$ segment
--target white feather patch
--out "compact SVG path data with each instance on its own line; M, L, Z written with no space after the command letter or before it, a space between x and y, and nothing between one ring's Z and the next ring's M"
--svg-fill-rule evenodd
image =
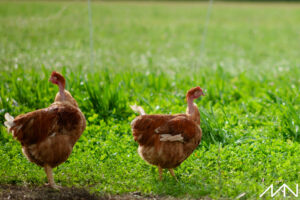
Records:
M180 134L176 135L164 134L162 134L160 138L160 141L168 141L173 142L177 141L180 142L184 142L183 139L183 138Z
M159 129L161 127L156 128L154 131L155 133L159 133L160 132Z
M55 133L56 132L52 133L49 137L53 137L57 134Z
M5 113L5 115L4 115L6 122L5 120L4 125L8 128L8 132L10 128L14 126L14 121L13 123L14 119L9 113Z
M4 124L9 130L14 124L14 122L10 121L5 121Z
M4 116L7 121L13 121L14 120L14 116L13 118L9 113L5 113L5 116Z
M146 114L143 108L140 106L134 105L132 105L130 106L133 111L140 114L141 115L145 115Z

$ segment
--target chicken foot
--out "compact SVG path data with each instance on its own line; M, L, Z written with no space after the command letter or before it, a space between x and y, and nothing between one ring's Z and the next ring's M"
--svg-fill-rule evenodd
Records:
M171 175L175 178L176 182L178 182L178 181L173 170L174 169L168 169Z
M54 181L52 169L49 165L45 165L44 168L45 172L47 176L48 182L49 183L45 185L47 185L54 189L60 189L60 187L56 185Z
M159 180L162 181L163 170L162 167L158 166L159 176ZM178 182L177 176L176 178L174 171L172 170L174 169L168 169L171 175L175 178L176 182Z

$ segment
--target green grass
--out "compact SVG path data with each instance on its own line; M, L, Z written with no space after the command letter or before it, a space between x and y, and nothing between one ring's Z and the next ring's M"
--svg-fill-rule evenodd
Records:
M275 189L285 183L295 190L295 184L300 184L300 78L299 34L300 4L256 4L218 3L214 5L205 43L205 51L201 52L200 48L206 13L207 3L92 3L94 36L94 65L90 66L89 29L87 4L83 2L21 2L0 2L0 96L0 121L3 125L5 111L15 115L48 106L53 100L58 88L48 82L51 70L57 70L63 73L67 80L67 88L74 96L87 119L87 128L76 145L68 161L54 170L56 183L65 186L75 186L88 188L92 192L103 194L121 194L138 191L145 195L150 194L163 196L168 195L177 197L198 198L206 196L216 199L232 199L245 192L244 199L256 199L270 184L274 184ZM137 154L137 145L131 136L130 123L136 115L130 110L129 105L136 103L144 107L146 113L175 113L186 112L185 94L188 89L198 85L205 89L206 96L197 101L202 117L203 140L197 149L175 172L179 180L177 184L167 172L162 183L158 181L158 170L144 162ZM27 161L21 152L20 144L7 134L5 127L0 126L0 183L42 185L46 180L44 170Z

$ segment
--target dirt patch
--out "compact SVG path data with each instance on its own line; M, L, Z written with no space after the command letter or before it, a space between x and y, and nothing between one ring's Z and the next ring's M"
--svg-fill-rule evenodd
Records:
M19 200L67 200L71 199L78 200L98 200L107 199L104 197L102 197L91 194L86 190L85 189L72 187L72 188L63 187L59 190L55 190L51 188L45 186L43 187L33 187L35 186L29 187L24 186L8 185L0 185L0 199Z
M143 196L138 192L123 195L113 195L97 196L99 195L89 193L86 189L73 187L71 188L63 187L59 190L55 190L51 188L44 186L45 187L37 186L28 186L6 185L0 185L0 199L13 200L108 200L135 200L148 199L148 200L152 199L169 200L173 200L177 198L169 197Z

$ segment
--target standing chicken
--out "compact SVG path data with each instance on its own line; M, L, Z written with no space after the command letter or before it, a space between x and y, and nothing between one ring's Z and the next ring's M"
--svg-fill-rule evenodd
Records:
M7 113L4 115L6 120L5 125L12 134L14 138L20 142L22 146L22 151L28 160L44 168L47 175L49 186L56 188L60 188L55 185L52 170L54 168L67 160L71 153L74 145L83 132L86 126L85 118L78 106L77 102L65 88L65 80L62 75L53 71L49 80L54 84L58 85L59 91L56 96L54 103L47 108L41 109L26 114L18 115L15 119Z
M202 133L200 126L200 114L196 104L193 103L193 100L205 95L200 87L196 87L188 90L186 97L188 106L185 114L165 115L161 114L153 115L146 115L143 109L138 106L130 106L134 111L139 112L141 116L136 117L131 124L134 140L139 143L138 152L142 159L153 165L158 166L160 180L162 180L162 169L167 168L173 177L177 180L174 173L173 169L180 165L196 148L199 144L201 139Z

